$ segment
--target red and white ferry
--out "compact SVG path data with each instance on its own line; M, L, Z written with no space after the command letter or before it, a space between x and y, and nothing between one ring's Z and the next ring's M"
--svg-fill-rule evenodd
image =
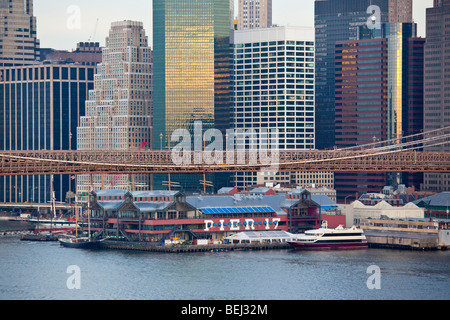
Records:
M296 240L290 241L289 243L293 248L298 250L313 249L317 250L334 249L364 249L369 247L365 236L363 230L359 229L354 226L350 228L344 228L340 225L334 229L329 229L326 221L324 221L321 228L313 230L309 230L304 233L297 236Z

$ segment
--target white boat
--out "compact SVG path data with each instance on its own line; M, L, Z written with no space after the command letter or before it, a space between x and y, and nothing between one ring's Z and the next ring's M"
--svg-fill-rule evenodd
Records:
M49 231L70 230L75 229L77 225L75 220L65 219L30 219L29 222L31 223L35 223L36 225L35 229L38 230L44 231L45 230Z
M51 219L29 219L29 222L36 224L35 231L40 232L47 231L51 232L62 231L69 231L74 229L78 227L77 223L77 219L73 218L57 219L56 212L56 204L55 193L53 189L53 176L51 182Z
M321 228L307 231L303 234L297 235L296 239L288 242L293 248L298 250L307 249L325 250L326 249L364 249L369 247L365 236L362 230L354 226L350 228L345 228L341 225L334 229L329 229L327 223L325 220Z

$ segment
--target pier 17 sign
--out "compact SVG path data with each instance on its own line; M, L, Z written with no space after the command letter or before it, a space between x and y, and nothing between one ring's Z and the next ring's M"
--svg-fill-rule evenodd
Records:
M216 219L204 220L205 226L204 231L223 231L262 230L278 230L281 218L234 218L236 219L231 218L229 219Z

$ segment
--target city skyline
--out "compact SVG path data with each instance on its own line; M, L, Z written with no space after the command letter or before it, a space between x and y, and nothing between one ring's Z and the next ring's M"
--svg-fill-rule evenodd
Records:
M149 36L149 43L153 48L152 11L152 0L130 0L125 3L118 0L97 0L94 5L92 1L84 0L71 1L67 0L61 0L57 2L50 0L36 0L34 4L34 13L37 19L37 27L38 38L41 42L41 48L53 48L63 50L75 50L77 42L96 41L105 46L105 40L112 22L126 20L142 21L145 29ZM273 2L273 24L284 26L314 27L314 0L278 0ZM433 0L414 0L413 17L418 26L418 35L425 38L425 9L433 6ZM237 0L235 0L235 16L237 16ZM145 7L149 10L141 10Z

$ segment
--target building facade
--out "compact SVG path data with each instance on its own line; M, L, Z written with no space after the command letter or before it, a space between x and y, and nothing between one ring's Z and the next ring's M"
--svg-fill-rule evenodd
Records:
M428 8L426 14L426 28L427 38L425 48L425 52L424 111L424 132L435 130L441 128L450 126L450 68L449 64L450 58L450 39L447 35L450 31L450 1L446 0L435 1L434 8ZM446 191L450 191L450 174L446 173L426 173L424 176L424 182L423 189L427 191L439 192ZM448 145L436 146L427 148L428 151L440 152L450 152L450 146Z
M273 27L269 28L236 31L234 36L233 69L233 105L232 122L235 130L253 131L257 134L265 130L277 130L278 139L277 144L280 150L315 149L315 131L314 123L315 117L314 97L315 89L314 77L315 67L314 30L310 28L298 27ZM244 190L247 186L256 184L263 179L272 183L290 183L291 173L268 173L240 173L234 175L234 186ZM252 148L242 140L237 146L243 149Z
M233 28L232 1L228 0L204 0L200 1L162 0L155 0L153 4L154 22L153 26L154 36L154 133L155 137L153 145L156 150L167 148L173 131L180 129L186 129L193 134L195 121L201 121L204 129L213 128L224 130L229 128L231 91L230 86L230 34Z
M0 0L0 66L9 66L33 64L40 60L40 42L37 38L37 30L36 19L33 15L33 0Z
M376 1L366 0L315 0L316 57L316 130L318 134L316 138L316 145L318 149L332 149L335 145L335 90L334 85L335 81L334 62L335 43L338 41L357 40L361 26L367 26L372 29L379 29L383 23L392 23L403 22L408 23L412 22L412 0L380 0Z
M387 39L382 39L347 41L336 43L336 87L335 91L336 109L335 143L338 148L343 148L370 143L375 141L386 140L387 134L387 93L388 81L387 77L388 63ZM335 185L338 199L341 201L351 194L375 192L382 189L386 184L386 174L364 172L366 173L335 173Z
M237 29L240 30L246 29L267 28L272 26L272 0L239 0L238 13L238 22Z
M402 137L420 133L423 128L421 121L423 113L423 73L424 39L416 38L416 25L411 23L390 23L383 25L381 29L383 36L379 38L337 42L336 49L336 83L335 88L336 122L335 136L337 146L342 148L389 140L398 144ZM394 186L404 184L418 188L422 182L422 174L399 174L395 173L381 174L367 172L363 173L335 173L335 184L340 200L352 193L372 193L382 189L386 185Z
M78 65L40 65L6 67L0 68L0 130L1 134L0 143L0 150L6 151L25 150L73 150L77 148L76 135L80 117L85 115L85 103L89 90L93 88L95 67ZM0 202L33 202L46 203L50 200L51 176L17 176L17 177L0 177ZM54 176L53 184L57 201L65 201L67 191L75 191L75 184L71 177L66 176Z
M154 82L153 106L154 134L153 146L154 150L171 149L178 141L170 141L173 133L177 129L186 130L193 138L195 122L201 122L202 134L209 129L218 129L225 137L225 131L230 128L231 86L231 74L230 43L234 27L234 0L207 0L195 1L173 0L154 0L153 5ZM178 175L170 176L171 185L179 185L182 189L197 192L203 188L200 182L202 175ZM206 175L205 180L212 182L216 190L229 184L229 175L225 174ZM160 174L154 176L154 185L160 189L169 179L167 175Z
M94 87L89 93L89 98L86 102L86 113L81 119L77 134L78 150L139 150L151 145L151 137L152 123L151 119L152 107L152 52L148 44L148 40L142 22L127 21L113 22L103 52L102 63L98 64ZM130 189L150 189L150 175L95 175L89 176L80 174L77 178L77 192L79 196L95 189L113 188Z

